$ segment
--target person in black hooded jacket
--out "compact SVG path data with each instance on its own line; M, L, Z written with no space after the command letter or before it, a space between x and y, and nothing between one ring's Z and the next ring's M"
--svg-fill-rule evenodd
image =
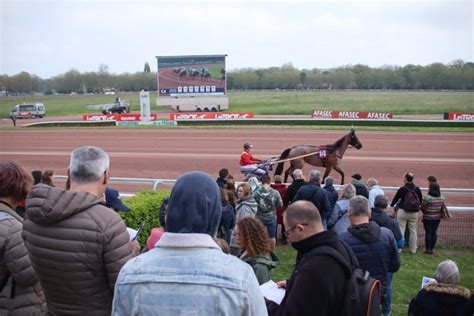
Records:
M285 296L280 304L267 300L267 307L269 316L278 315L312 316L317 315L342 315L347 282L350 276L339 261L328 255L313 255L314 251L320 247L332 247L351 263L358 267L357 259L349 247L339 240L337 235L333 230L325 231L323 227L321 217L316 207L310 201L297 201L289 206L284 214L283 220L287 229L286 234L288 239L297 251L296 265L291 278L286 281L277 282L278 287L286 288Z
M362 196L355 196L350 199L349 204L349 217L351 224L347 231L340 235L341 239L348 243L354 252L359 262L362 269L368 270L371 276L381 281L382 287L382 315L389 315L391 307L391 273L398 271L400 267L400 259L395 239L392 232L387 228L381 227L374 221L369 222L370 214L370 210L368 200Z

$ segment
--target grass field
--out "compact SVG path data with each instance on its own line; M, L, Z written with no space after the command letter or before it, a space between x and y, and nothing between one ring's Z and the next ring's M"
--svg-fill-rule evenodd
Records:
M403 252L401 255L401 267L399 271L394 274L392 286L393 293L392 302L392 316L407 315L408 305L411 299L416 295L420 288L421 284L421 280L423 276L433 277L438 264L442 261L449 258L453 260L457 263L461 273L461 284L474 292L474 267L471 262L474 262L474 248L470 247L468 248L456 246L450 247L445 245L439 246L434 255L426 255L422 253L422 249L419 249L419 253L414 255ZM272 271L272 280L277 281L286 279L290 277L294 267L296 252L291 246L278 246L276 252L280 260L280 264L276 269Z
M474 92L406 92L392 91L388 92L368 91L303 91L299 92L285 91L273 91L271 92L229 92L230 106L229 111L249 111L258 114L309 114L315 109L391 112L395 114L439 114L451 111L474 112ZM114 102L116 96L120 96L124 100L131 100L132 111L139 110L139 98L138 93L121 93L116 95L71 95L12 97L0 97L0 118L7 118L14 105L25 102L40 102L45 104L47 108L47 116L92 113L97 111L88 109L87 106ZM152 111L168 107L155 107L156 93L152 91L151 95Z

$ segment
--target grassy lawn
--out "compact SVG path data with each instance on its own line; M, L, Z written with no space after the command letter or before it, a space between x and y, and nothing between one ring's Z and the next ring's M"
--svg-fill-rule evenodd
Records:
M420 288L421 284L421 280L423 276L433 277L438 264L442 261L449 258L456 262L461 272L461 284L474 292L474 267L471 262L474 262L474 248L470 247L450 246L452 247L440 245L433 256L423 254L421 247L416 255L412 255L404 252L401 255L401 269L395 274L392 286L393 290L392 305L392 315L407 315L409 301L416 295ZM276 269L272 271L272 279L275 281L286 279L290 277L294 267L296 252L291 246L278 246L276 252L280 260L280 264Z
M395 114L438 114L451 111L474 111L474 93L470 92L404 92L392 91L388 92L368 91L302 91L298 92L284 91L273 91L271 92L229 92L230 111L249 111L258 114L309 114L315 109L391 112ZM120 93L116 95L68 95L44 96L0 97L0 118L7 118L14 105L25 102L40 102L45 104L47 108L47 116L92 113L97 113L97 110L88 109L87 106L114 102L117 95L124 100L130 100L132 111L139 110L139 96L137 91L136 93ZM156 98L156 92L151 92L151 101L152 111L169 107L158 107L154 105Z

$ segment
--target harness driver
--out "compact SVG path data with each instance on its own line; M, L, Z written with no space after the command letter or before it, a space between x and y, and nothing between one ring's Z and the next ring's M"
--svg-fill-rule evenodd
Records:
M261 160L254 158L250 152L250 149L253 147L251 143L247 142L243 145L244 150L241 155L240 160L240 170L245 174L254 174L260 177L266 174L266 171L260 168L259 168L258 164L263 162Z

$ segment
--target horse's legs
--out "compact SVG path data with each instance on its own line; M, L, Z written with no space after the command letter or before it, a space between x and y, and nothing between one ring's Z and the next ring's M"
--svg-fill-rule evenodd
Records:
M344 183L344 173L342 169L338 166L334 166L333 168L341 175L341 185L345 184Z
M288 177L290 175L291 175L293 179L293 175L292 174L295 168L293 165L293 164L290 163L290 167L285 171L285 174L284 183L287 183Z
M323 184L326 177L328 176L332 169L332 167L327 167L326 169L321 183Z

